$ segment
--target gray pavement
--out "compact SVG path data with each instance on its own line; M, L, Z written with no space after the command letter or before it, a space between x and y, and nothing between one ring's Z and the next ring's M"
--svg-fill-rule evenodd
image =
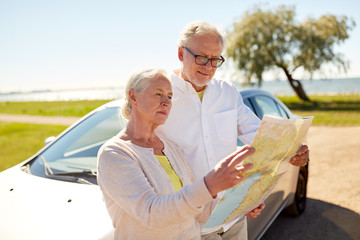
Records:
M55 116L45 116L27 115L7 114L0 114L0 121L5 122L15 122L26 123L41 124L45 124L62 125L67 126L72 124L81 118L77 117L73 117Z

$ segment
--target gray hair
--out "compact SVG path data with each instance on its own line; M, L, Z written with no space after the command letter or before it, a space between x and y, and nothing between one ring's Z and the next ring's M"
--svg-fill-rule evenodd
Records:
M168 78L167 72L164 69L152 67L148 67L150 68L144 68L136 71L132 73L128 80L125 90L125 102L122 108L122 112L123 116L127 119L129 119L132 107L131 101L130 100L129 91L134 89L135 93L141 93L147 86L148 81L146 81L154 78L154 77L161 76Z
M190 23L186 25L180 33L179 35L178 42L178 47L181 47L186 46L187 43L195 36L207 34L212 34L219 38L222 49L225 47L225 39L220 32L220 30L215 26L209 23L202 21L196 21Z

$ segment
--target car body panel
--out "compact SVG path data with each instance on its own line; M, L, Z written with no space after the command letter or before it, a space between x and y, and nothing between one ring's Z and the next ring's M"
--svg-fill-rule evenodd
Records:
M4 171L0 175L0 194L1 198L0 211L1 216L0 221L0 238L9 240L12 239L35 239L39 240L46 239L112 239L113 230L111 221L108 216L104 201L98 186L53 180L32 175L20 170L21 165L16 166Z

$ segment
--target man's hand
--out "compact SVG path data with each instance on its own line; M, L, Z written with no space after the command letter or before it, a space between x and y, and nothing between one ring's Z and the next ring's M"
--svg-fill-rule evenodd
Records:
M265 204L263 203L261 204L256 208L249 212L250 213L245 214L245 216L253 218L257 218L261 213L261 211L265 208Z
M308 163L309 159L309 150L307 145L303 144L297 152L295 156L294 156L290 159L290 163L295 166L300 166L300 167L304 166Z

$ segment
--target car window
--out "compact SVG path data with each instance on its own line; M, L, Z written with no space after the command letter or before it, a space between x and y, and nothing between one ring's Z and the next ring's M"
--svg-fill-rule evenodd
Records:
M266 96L256 96L255 95L254 100L261 109L262 113L261 115L259 112L259 118L262 119L263 115L267 114L275 116L283 117L280 112L275 101L272 99Z
M279 110L280 114L283 118L289 118L288 114L286 112L281 105L277 104L276 104Z
M64 152L64 156L68 157L69 156L76 155L87 156L88 154L86 150L95 145L103 144L107 140L119 131L118 127L120 123L117 114L110 114L101 121L100 121L92 128L88 129L78 136L73 143L66 148Z
M254 109L252 105L249 100L250 99L243 99L244 104L246 105L255 113Z
M93 114L80 123L78 124L47 148L41 155L34 160L30 167L30 171L32 174L44 177L44 169L45 165L44 160L54 173L63 172L95 171L97 167L97 153L102 144L109 139L114 136L122 129L126 126L126 120L120 116L116 107L111 108L106 108Z

